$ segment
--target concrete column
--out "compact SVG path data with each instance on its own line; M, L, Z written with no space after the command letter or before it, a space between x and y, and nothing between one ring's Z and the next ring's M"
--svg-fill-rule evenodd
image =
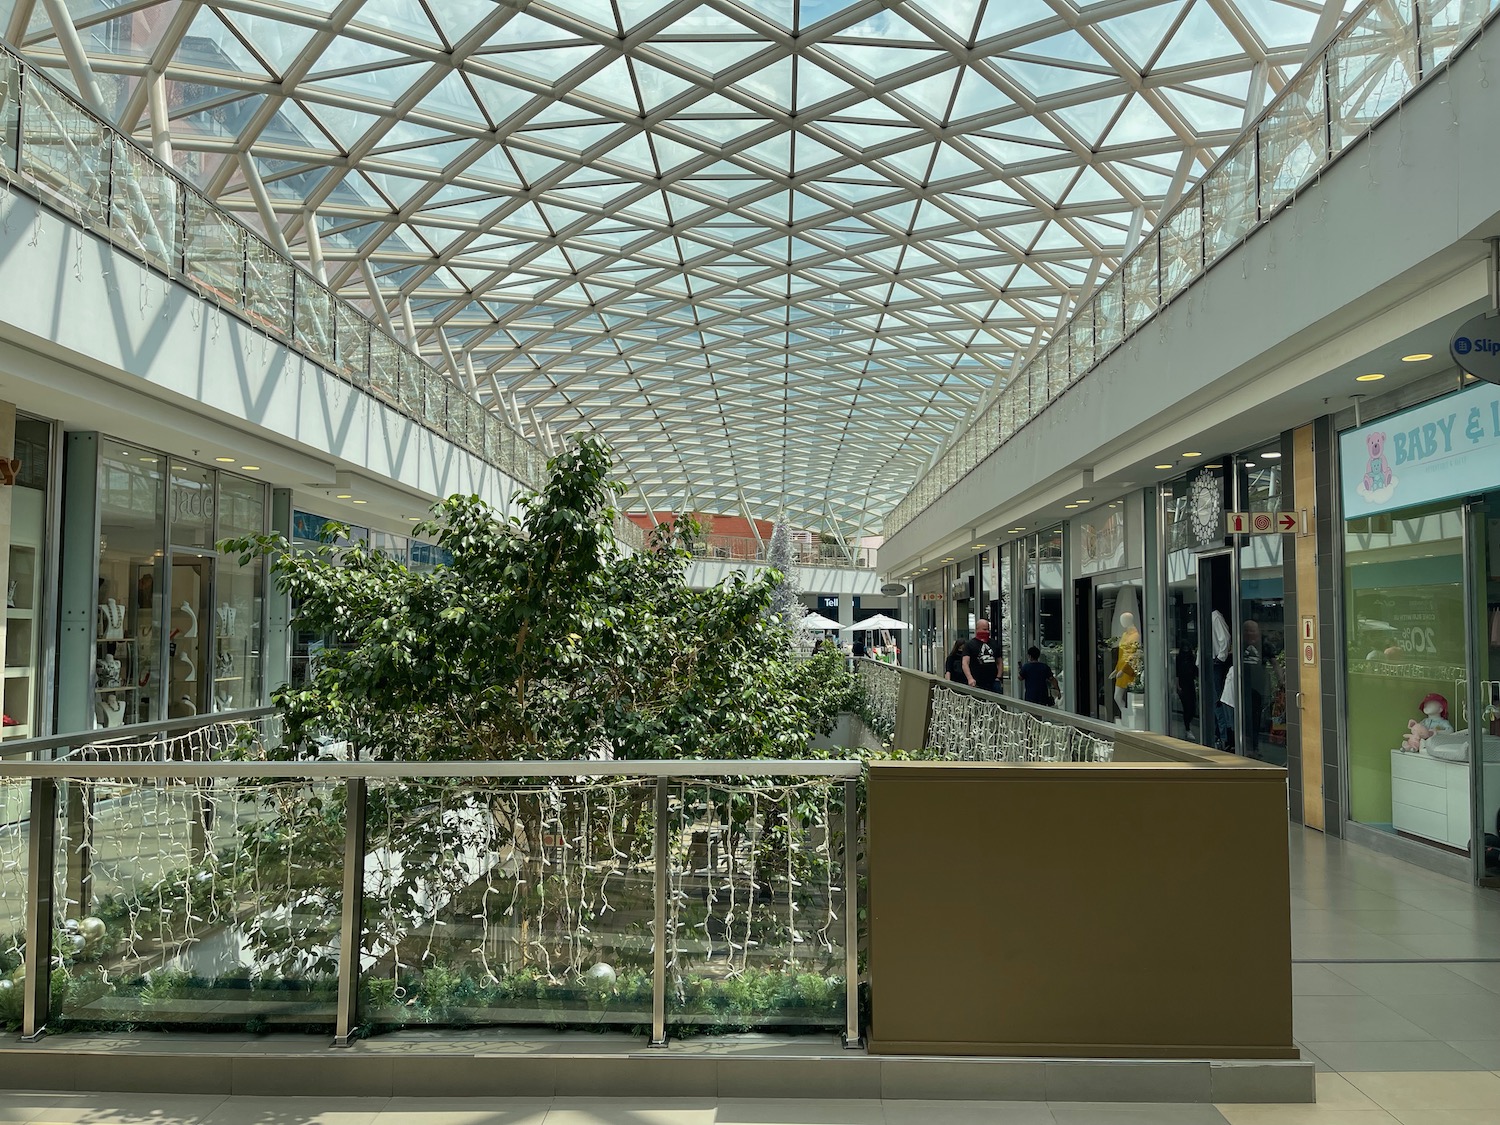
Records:
M10 553L14 488L7 485L0 488L0 590L7 590L9 579ZM8 460L14 457L15 422L16 412L14 404L0 401L0 459ZM7 640L9 614L0 616L0 652L4 652ZM34 730L36 717L30 715L30 706L24 722ZM8 689L5 694L8 698L11 693ZM33 607L33 612L37 611L40 607ZM7 714L9 709L7 697Z

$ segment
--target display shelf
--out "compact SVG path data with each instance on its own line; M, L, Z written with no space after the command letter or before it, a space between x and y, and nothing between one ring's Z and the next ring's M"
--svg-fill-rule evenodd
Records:
M4 678L9 679L13 678L28 677L32 674L32 669L28 666L8 666L3 669Z
M14 620L30 620L34 619L35 614L34 610L27 608L7 607L6 612L7 619Z
M109 687L95 687L96 694L128 694L140 691L139 685L118 685Z
M21 723L16 725L0 728L0 740L23 739L31 737L30 723Z

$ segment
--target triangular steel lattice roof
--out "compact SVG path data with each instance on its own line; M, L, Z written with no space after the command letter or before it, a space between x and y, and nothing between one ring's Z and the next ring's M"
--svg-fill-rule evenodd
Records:
M873 529L985 392L1032 352L1285 81L1350 4L1298 0L705 0L67 0L106 112L148 144L152 136L151 74L160 74L175 164L225 205L264 230L257 177L293 254L311 256L313 223L330 279L349 297L368 302L366 261L398 326L405 298L424 354L477 372L481 396L528 428L592 429L612 442L651 506L791 513L798 522ZM0 31L75 86L47 0L0 0Z

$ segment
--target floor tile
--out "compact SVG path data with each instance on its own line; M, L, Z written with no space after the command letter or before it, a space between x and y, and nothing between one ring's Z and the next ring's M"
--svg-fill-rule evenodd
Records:
M1037 1102L984 1102L950 1101L886 1100L882 1102L886 1125L1054 1125L1055 1120L1047 1105Z
M245 1096L225 1099L223 1104L202 1119L202 1125L320 1125L372 1125L390 1099L383 1098L293 1097Z
M1500 958L1500 932L1485 933L1459 933L1446 935L1396 934L1386 935L1390 941L1406 951L1403 956L1417 955L1430 960L1439 960L1447 958Z
M178 1095L119 1093L59 1093L51 1096L54 1103L31 1120L39 1125L65 1125L69 1123L109 1123L113 1125L194 1125L207 1119L226 1099L219 1095Z
M1342 1108L1331 1108L1320 1105L1233 1105L1218 1107L1230 1125L1399 1125L1396 1118L1378 1108L1362 1110Z
M375 1118L374 1125L541 1125L551 1106L551 1100L504 1097L432 1098L392 1098L385 1103L385 1107Z
M1295 910L1291 911L1291 927L1294 937L1301 935L1359 932L1371 932L1358 923L1351 912L1317 908Z
M1211 1105L1190 1105L1163 1103L1099 1103L1056 1102L1048 1104L1057 1125L1225 1125L1226 1117Z
M0 1125L24 1125L43 1115L55 1102L58 1095L50 1093L6 1092L0 1092Z
M1451 1040L1451 1045L1460 1052L1473 1059L1482 1066L1488 1069L1500 1071L1500 1039L1489 1040Z
M1382 1000L1386 997L1413 994L1447 994L1472 995L1475 991L1473 982L1451 971L1443 965L1427 963L1408 963L1404 964L1336 964L1327 966L1330 973L1350 983L1366 994Z
M1404 1041L1431 1038L1431 1034L1372 997L1361 996L1312 996L1299 998L1294 1007L1294 1036L1298 1041L1312 1044L1325 1041L1345 1042Z
M1372 1110L1378 1108L1367 1096L1340 1074L1332 1073L1319 1073L1316 1078L1316 1100L1318 1105L1330 1108L1339 1108L1351 1110Z
M1332 961L1346 959L1377 959L1398 960L1412 958L1413 950L1382 935L1361 933L1357 934L1310 934L1293 937L1292 956L1299 961Z
M1400 1016L1414 1023L1436 1039L1447 1041L1463 1039L1500 1039L1500 1004L1492 994L1472 986L1467 994L1446 993L1391 995L1383 996L1382 1001Z
M1331 971L1330 967L1318 964L1293 964L1292 971L1294 996L1321 995L1359 995L1363 991L1349 981Z
M715 1125L716 1102L710 1099L636 1098L556 1098L545 1116L545 1125Z
M1343 1074L1362 1071L1472 1071L1486 1069L1448 1044L1432 1039L1418 1041L1398 1042L1311 1042L1306 1046L1336 1072Z
M1468 927L1420 909L1409 908L1393 910L1356 910L1340 912L1338 917L1347 923L1352 923L1369 932L1380 934L1447 934L1464 932Z
M1348 1073L1344 1076L1358 1089L1382 1108L1394 1113L1410 1109L1484 1109L1492 1111L1500 1120L1500 1074L1481 1072L1439 1074L1433 1073Z
M1496 1120L1496 1112L1492 1109L1427 1110L1423 1109L1408 1109L1397 1111L1393 1114L1402 1125L1493 1125Z
M882 1103L877 1101L720 1099L714 1120L717 1125L885 1125Z

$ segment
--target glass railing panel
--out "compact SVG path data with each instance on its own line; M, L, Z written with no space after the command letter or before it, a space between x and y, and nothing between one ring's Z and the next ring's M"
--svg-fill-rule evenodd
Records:
M1093 366L1096 357L1095 332L1096 302L1090 300L1076 311L1068 326L1068 335L1070 343L1068 377L1069 384L1080 378Z
M399 358L399 348L394 339L378 331L371 331L369 337L369 390L392 406L399 404L398 391L400 383Z
M411 417L427 422L440 430L446 407L446 396L434 397L430 410L427 395L427 385L430 377L432 382L438 382L437 378L420 358L413 353L398 345L396 355L398 370L398 398L401 409ZM429 421L434 415L438 418L437 422Z
M843 1026L846 994L845 891L842 784L828 781L727 780L723 783L674 785L670 804L672 856L668 959L667 1016L669 1027L691 1026L716 1031L747 1031L772 1028L833 1029Z
M294 277L294 338L302 349L323 364L335 365L334 301L331 291L308 274L299 271Z
M333 307L337 349L336 370L355 385L372 388L372 363L371 348L372 326L355 307L335 297Z
M1096 301L1095 328L1096 344L1096 358L1101 359L1122 342L1125 334L1124 315L1124 276L1117 271L1098 290Z
M1210 265L1247 235L1257 222L1257 194L1255 141L1253 136L1242 141L1203 181L1204 266Z
M173 272L179 267L181 259L180 221L181 209L178 181L160 164L134 145L117 136L114 145L110 216L110 228L115 241Z
M423 378L423 372L412 368L410 353L403 353L404 376L408 373L415 381L415 388L421 395L420 416L425 423L436 431L456 436L454 428L450 422L449 384L440 377Z
M1465 39L1479 28L1488 14L1495 9L1497 0L1423 0L1420 6L1420 19L1422 67L1424 75L1445 62Z
M1159 299L1159 275L1160 265L1158 240L1154 234L1145 239L1123 266L1123 293L1125 329L1127 333L1135 331L1157 311Z
M246 230L194 192L185 195L184 245L184 272L201 288L227 303L238 305L242 302Z
M106 127L33 70L28 70L23 88L20 156L21 170L89 225L105 225L108 219L109 197L109 170L113 136Z
M263 326L283 336L291 336L294 267L269 244L254 235L246 235L246 307L249 314Z
M363 1016L374 1027L494 1025L649 1025L652 1010L654 891L655 783L614 778L591 781L559 779L553 784L373 781L369 791L363 991Z
M21 94L21 73L18 63L9 55L0 54L0 164L10 171L17 171Z
M1202 272L1203 264L1203 251L1201 193L1196 187L1188 195L1189 204L1178 209L1162 224L1160 234L1160 254L1161 300L1164 304L1179 293Z
M30 783L24 780L6 779L0 782L0 1028L15 1030L21 1027L24 1010L24 960L26 944L25 929L26 908L29 900L28 869Z
M1332 148L1336 153L1370 129L1375 121L1415 86L1418 79L1417 38L1413 0L1388 0L1362 14L1328 50L1328 81Z
M1046 361L1046 382L1038 381L1038 385L1043 389L1039 399L1035 393L1032 398L1032 410L1033 416L1041 411L1054 398L1065 390L1071 380L1070 343L1068 333L1064 331L1057 334L1045 349Z
M1320 68L1303 75L1285 89L1262 122L1259 132L1260 205L1263 218L1290 198L1328 160L1325 76Z
M343 785L318 781L259 783L236 780L167 783L70 780L61 786L57 862L67 890L57 921L66 986L59 990L53 1017L65 1023L152 1026L332 1026L336 1006L344 832Z

